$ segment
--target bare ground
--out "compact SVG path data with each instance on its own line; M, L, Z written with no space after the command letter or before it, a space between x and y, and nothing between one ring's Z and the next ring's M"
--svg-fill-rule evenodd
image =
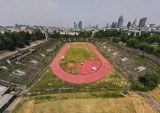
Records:
M47 101L40 103L34 103L34 100L29 100L25 103L19 109L16 113L157 113L147 102L144 98L136 94L132 93L122 98L101 98L93 99L95 98L83 99L72 99L53 101Z
M146 93L144 92L140 92L139 94L145 98L151 105L153 108L159 111L160 111L160 105L156 100Z
M28 101L21 105L19 105L19 107L16 111L15 113L32 113L33 112L34 104L35 100L31 100L29 101ZM14 113L14 112L13 111L13 113Z
M152 91L149 91L148 94L153 98L160 104L160 84L159 87L158 87Z

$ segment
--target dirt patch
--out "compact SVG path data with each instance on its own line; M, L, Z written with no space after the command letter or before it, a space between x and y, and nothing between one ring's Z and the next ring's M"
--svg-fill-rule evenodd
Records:
M148 94L153 98L160 104L160 84L159 87L158 87L152 91L149 91Z
M15 113L32 113L33 111L35 100L28 100L30 101L26 101L23 105L22 103L22 106L21 106L17 109Z
M67 69L72 70L74 69L75 65L74 63L70 62L69 62L65 65L67 65Z

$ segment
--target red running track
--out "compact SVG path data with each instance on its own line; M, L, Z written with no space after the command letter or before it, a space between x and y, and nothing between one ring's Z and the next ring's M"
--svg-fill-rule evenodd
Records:
M102 78L108 73L112 66L98 51L93 44L82 42L78 42L76 43L72 43L66 44L64 45L59 53L53 61L50 66L54 74L61 79L68 82L79 84L94 82ZM99 58L102 64L101 66L96 72L85 75L81 75L81 74L78 75L74 75L66 72L62 70L59 64L60 61L63 56L65 56L65 54L70 44L89 44L91 49L92 49L93 53L94 51L95 53Z
M78 64L78 75L85 75L90 74L96 72L94 71L90 68L95 67L96 67L96 71L98 71L100 68L102 64L100 60L88 60L84 62L81 63L83 64L79 63Z

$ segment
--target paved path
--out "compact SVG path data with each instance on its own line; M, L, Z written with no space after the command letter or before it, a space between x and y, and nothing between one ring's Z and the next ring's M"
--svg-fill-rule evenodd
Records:
M154 109L155 107L155 109L160 111L160 104L150 96L146 93L142 92L139 92L139 94L145 98L152 106Z
M102 64L99 70L94 73L89 74L85 75L76 75L70 74L62 70L60 66L59 67L59 63L61 59L65 54L69 46L69 44L65 44L59 53L53 61L50 66L54 74L61 79L65 81L66 81L78 84L88 83L96 81L102 78L108 73L112 66L111 65L101 54L102 53L99 53L93 44L90 44L90 47L95 53L99 58L101 60ZM74 44L88 44L84 42L80 42L82 43L71 43Z
M22 97L17 97L7 108L4 112L5 113L11 113L9 112L15 109L15 108L22 99Z

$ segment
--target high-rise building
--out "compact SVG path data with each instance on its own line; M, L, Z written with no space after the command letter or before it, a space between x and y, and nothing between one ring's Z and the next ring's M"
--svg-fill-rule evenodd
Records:
M79 29L82 29L82 21L79 21L78 26Z
M89 29L91 29L91 24L89 24Z
M96 29L98 29L98 23L96 26Z
M112 22L111 28L117 28L118 23L116 22Z
M137 26L141 28L145 27L145 25L147 20L146 16L145 18L140 19L139 26Z
M77 29L77 25L74 21L74 29Z
M133 20L132 28L136 28L137 26L137 18L135 18L134 22Z
M118 26L116 27L121 28L122 28L124 20L123 17L123 15L121 15L118 20Z
M138 26L139 27L143 26L142 25L142 20L141 18Z
M109 28L109 23L107 23L106 28Z
M130 29L131 25L131 24L130 20L127 25L127 28Z

